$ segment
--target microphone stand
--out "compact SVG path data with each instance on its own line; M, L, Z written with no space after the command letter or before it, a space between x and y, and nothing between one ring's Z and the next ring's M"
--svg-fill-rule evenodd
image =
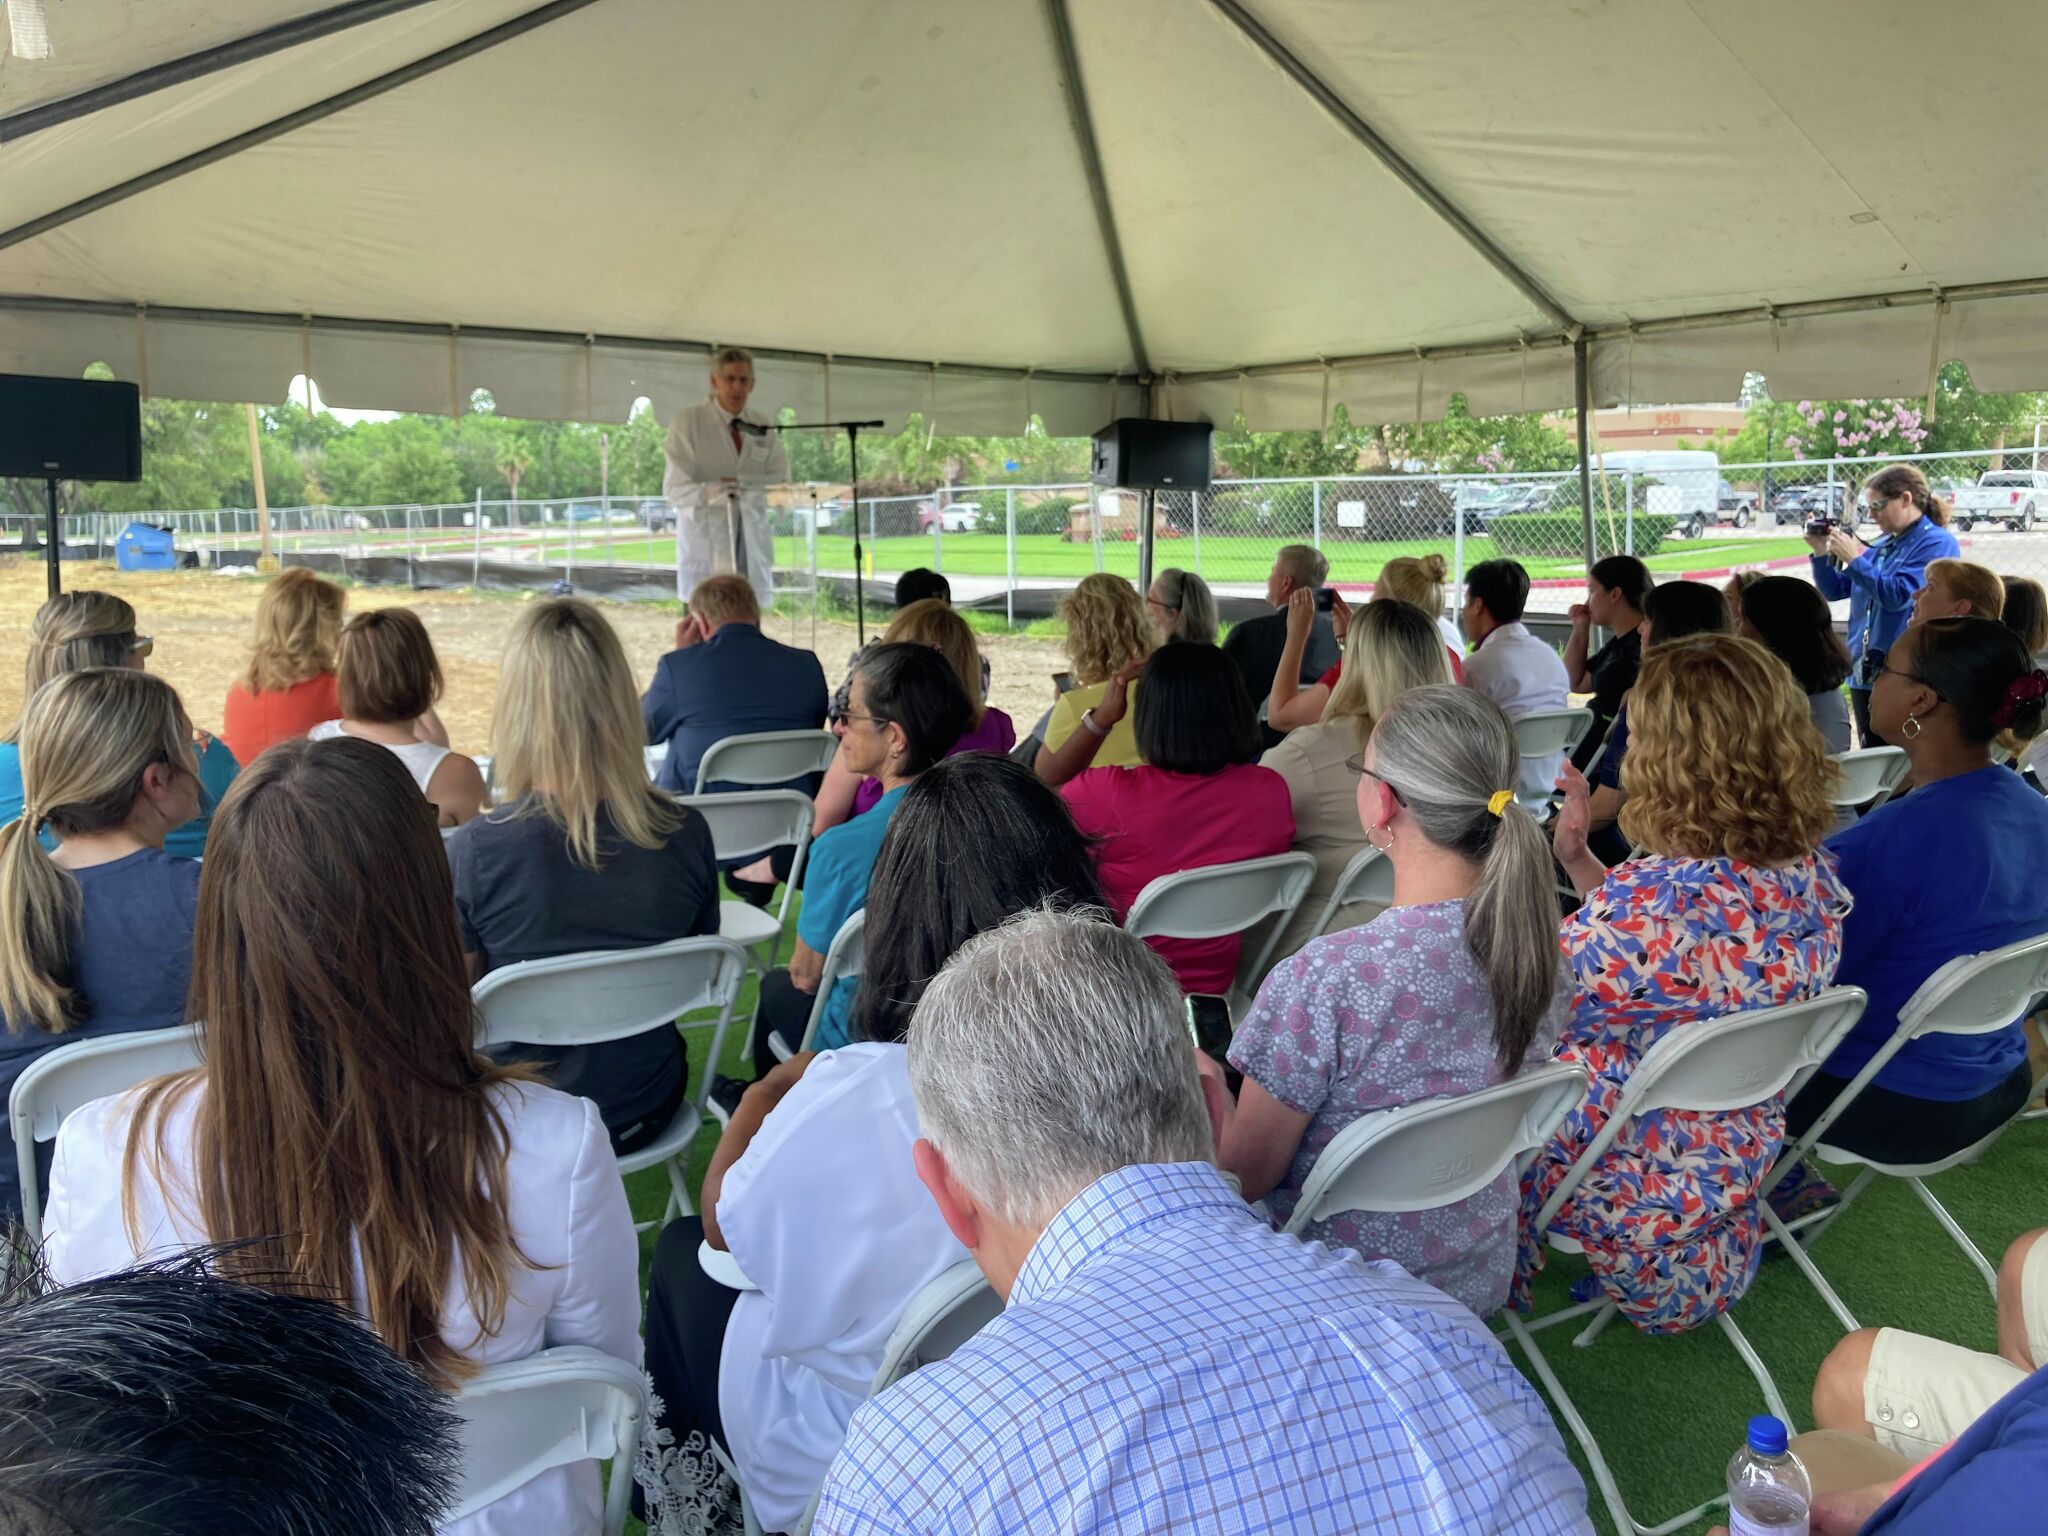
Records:
M863 554L859 513L858 436L863 429L882 429L885 423L880 420L796 423L778 427L781 431L808 430L843 430L847 433L850 453L850 476L853 528L853 552L856 605L857 646L865 646L864 617L864 581Z

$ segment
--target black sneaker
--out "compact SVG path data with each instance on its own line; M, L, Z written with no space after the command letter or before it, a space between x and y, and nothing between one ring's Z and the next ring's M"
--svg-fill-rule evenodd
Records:
M714 1076L708 1097L726 1112L727 1120L736 1113L744 1093L752 1084L747 1081L734 1079L721 1074Z

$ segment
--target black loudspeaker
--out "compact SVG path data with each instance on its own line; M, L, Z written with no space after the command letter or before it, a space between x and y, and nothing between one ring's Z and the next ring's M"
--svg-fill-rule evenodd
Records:
M125 382L0 374L0 476L34 479L64 479L82 481L138 481L142 478L139 388Z
M1175 489L1205 491L1211 483L1211 423L1181 423L1138 418L1119 418L1094 434L1091 479L1097 485L1128 489Z

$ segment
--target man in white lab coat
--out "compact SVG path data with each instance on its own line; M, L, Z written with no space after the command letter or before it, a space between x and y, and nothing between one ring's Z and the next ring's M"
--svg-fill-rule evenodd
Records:
M667 432L664 497L676 511L678 597L684 599L699 582L717 574L737 573L747 577L764 609L771 602L773 541L767 517L766 487L788 481L787 449L766 416L745 410L754 385L753 358L745 349L727 346L711 357L710 399L677 414ZM737 540L733 520L737 508Z

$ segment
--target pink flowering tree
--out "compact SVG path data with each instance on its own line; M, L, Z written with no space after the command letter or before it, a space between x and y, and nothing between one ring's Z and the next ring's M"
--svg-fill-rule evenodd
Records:
M1851 400L1818 402L1801 400L1795 406L1797 421L1782 442L1797 460L1840 458L1888 458L1920 451L1929 436L1918 403L1895 400Z

